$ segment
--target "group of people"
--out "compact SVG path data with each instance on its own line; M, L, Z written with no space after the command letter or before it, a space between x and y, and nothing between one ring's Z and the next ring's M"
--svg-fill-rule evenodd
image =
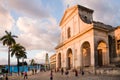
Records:
M61 69L61 75L66 74L64 75L69 75L69 71L67 70L63 71L65 70L62 68ZM53 80L53 71L51 69L50 74L50 80ZM73 71L74 72L76 77L77 77L79 73L78 72L75 68ZM80 74L83 75L84 75L84 71L82 70L80 70ZM56 73L56 70L55 71Z
M78 72L75 68L73 71L74 72L76 77L78 76ZM69 71L67 69L65 72L65 75L68 75L69 73ZM61 72L62 76L64 73L64 69L62 67ZM82 70L80 70L80 74L83 75L84 75L84 71Z
M37 69L32 69L32 74L36 74L37 73Z

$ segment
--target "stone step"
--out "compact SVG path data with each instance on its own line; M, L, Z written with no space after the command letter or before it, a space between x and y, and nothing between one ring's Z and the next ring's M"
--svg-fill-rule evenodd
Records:
M120 69L97 69L96 72L97 74L101 74L114 75L120 75Z

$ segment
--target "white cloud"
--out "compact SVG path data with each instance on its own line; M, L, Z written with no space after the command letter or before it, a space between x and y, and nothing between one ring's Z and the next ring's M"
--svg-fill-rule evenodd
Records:
M8 64L7 59L5 58L0 58L0 66L1 64L4 65Z
M45 63L45 58L46 52L44 51L40 53L38 53L34 56L36 57L34 58L36 63Z
M28 17L28 15L34 17L32 16L36 17L41 18L49 17L50 16L48 11L44 5L44 8L39 0L39 2L36 0L8 0L8 5L13 9L19 13L22 13L27 15Z
M14 25L14 20L9 11L5 5L5 1L1 0L0 3L0 36L2 36L3 35L5 30L11 30L13 25Z
M7 65L8 63L8 62L7 58L0 58L0 65ZM17 64L15 57L13 60L11 57L11 60L10 65L14 65Z
M65 6L69 4L71 6L75 4L79 4L83 6L85 6L89 8L94 10L93 17L95 21L99 21L104 23L109 24L113 26L117 26L120 25L120 20L119 22L120 18L120 14L119 16L120 12L120 8L119 10L120 4L119 6L120 1L108 0L68 0L70 1L66 0L63 0Z
M44 51L40 51L42 52L35 54L35 58L34 58L36 63L45 63L46 55L47 52L48 54L48 60L52 54L55 54L53 53Z
M24 45L25 45L26 48L30 50L40 50L53 51L55 47L58 42L59 36L59 28L58 28L56 20L54 18L50 18L42 20L34 19L26 17L19 17L18 21L17 19L17 24L16 24L21 32L23 32L19 35L18 42L19 42Z

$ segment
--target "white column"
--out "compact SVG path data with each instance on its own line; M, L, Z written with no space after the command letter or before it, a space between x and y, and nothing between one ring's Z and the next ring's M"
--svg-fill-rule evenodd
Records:
M79 57L78 55L80 67L82 67L82 43L80 41L79 52Z
M91 51L90 49L91 53L90 51L91 55L91 60L90 63L91 61L91 66L95 66L95 54L94 49L95 51L94 46L94 42L91 42L90 44L91 46L90 47Z
M82 52L80 48L80 67L84 66L83 65L82 58Z
M58 53L56 53L56 69L58 69Z
M67 52L65 54L65 67L68 68L68 63Z

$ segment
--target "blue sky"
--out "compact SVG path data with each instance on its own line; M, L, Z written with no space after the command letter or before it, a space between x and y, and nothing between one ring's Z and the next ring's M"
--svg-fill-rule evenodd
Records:
M19 38L16 39L17 43L19 43L23 45L27 50L28 59L26 60L28 61L33 58L39 63L44 62L45 57L45 53L49 53L49 56L55 53L55 49L54 51L55 46L59 43L60 34L60 30L59 23L64 13L64 12L68 5L70 7L74 5L79 4L87 7L94 10L93 19L96 21L104 22L105 23L111 25L115 27L119 25L120 25L120 4L119 6L120 0L0 0L0 37L4 35L4 31L7 30L12 32L13 34L18 36ZM2 46L2 44L0 41L0 64L7 64L7 47ZM14 56L12 59L11 57L11 64L16 64L16 60Z

